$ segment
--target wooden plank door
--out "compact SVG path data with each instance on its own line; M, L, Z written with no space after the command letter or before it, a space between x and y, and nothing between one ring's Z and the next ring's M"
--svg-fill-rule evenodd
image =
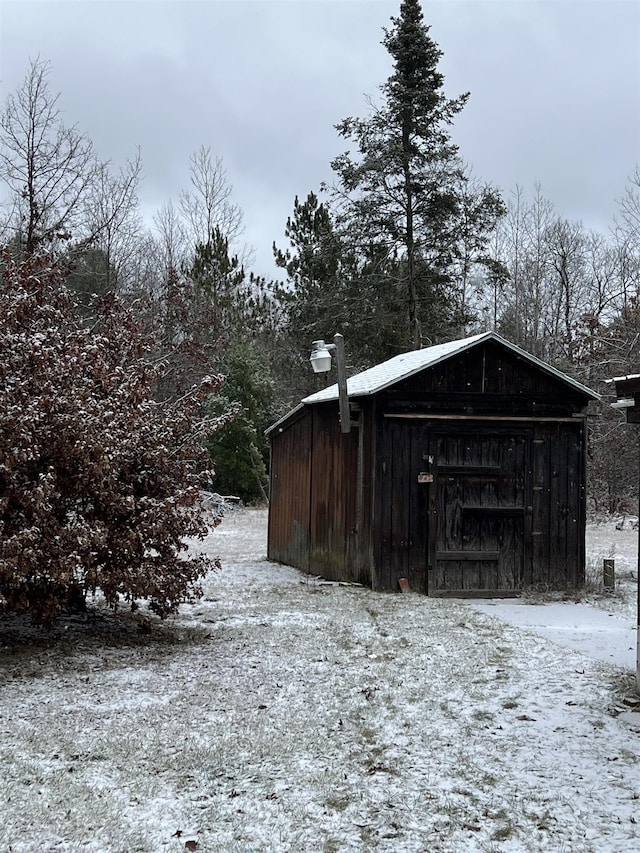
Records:
M465 595L513 592L522 587L526 562L530 557L530 519L531 489L530 466L532 437L530 431L479 429L433 432L431 445L434 459L434 482L432 487L429 562L431 568L429 594L458 594Z

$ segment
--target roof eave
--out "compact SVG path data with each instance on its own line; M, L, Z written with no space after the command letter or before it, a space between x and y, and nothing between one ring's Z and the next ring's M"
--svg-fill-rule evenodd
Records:
M306 407L303 401L270 426L264 431L264 435L268 437L272 433L283 428L285 424L299 414Z

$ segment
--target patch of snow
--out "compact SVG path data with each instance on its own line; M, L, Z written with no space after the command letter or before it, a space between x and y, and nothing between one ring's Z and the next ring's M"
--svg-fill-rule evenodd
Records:
M615 613L608 613L586 604L567 602L554 602L542 603L525 599L497 599L470 601L470 606L479 611L498 618L516 626L526 628L561 645L575 650L596 660L601 660L634 671L636 666L636 625L634 621L618 617Z

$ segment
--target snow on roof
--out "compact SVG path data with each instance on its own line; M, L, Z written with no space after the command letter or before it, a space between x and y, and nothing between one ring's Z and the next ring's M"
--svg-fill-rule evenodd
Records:
M484 341L492 340L501 344L525 360L589 397L593 399L599 399L599 395L580 383L503 338L495 332L488 332L465 338L401 354L351 377L347 382L347 392L349 397L368 396L379 392L400 381L408 378L414 374L467 350ZM335 384L304 398L302 402L306 404L325 402L338 399L338 386Z
M622 382L632 380L636 380L640 379L640 374L629 374L627 375L615 377L609 380L605 380L606 384Z

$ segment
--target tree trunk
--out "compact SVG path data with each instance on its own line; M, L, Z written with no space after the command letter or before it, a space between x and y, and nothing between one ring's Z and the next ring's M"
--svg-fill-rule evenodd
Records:
M411 121L410 116L405 115L402 131L405 204L406 234L407 265L408 305L408 323L409 339L414 350L422 348L422 338L417 305L417 292L415 270L415 254L413 208L413 192L411 184L411 166L410 135Z

